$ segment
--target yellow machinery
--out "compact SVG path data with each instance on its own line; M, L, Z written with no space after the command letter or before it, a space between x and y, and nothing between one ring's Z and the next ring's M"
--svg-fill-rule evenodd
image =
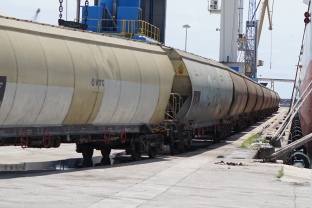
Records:
M262 7L261 14L259 20L258 37L258 45L259 45L262 29L263 23L264 21L265 11L267 11L269 23L269 30L270 30L274 29L272 27L272 17L273 9L272 12L270 11L269 4L269 0L264 0Z

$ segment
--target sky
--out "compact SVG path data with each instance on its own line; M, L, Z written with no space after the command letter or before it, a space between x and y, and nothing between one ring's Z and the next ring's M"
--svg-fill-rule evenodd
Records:
M266 78L287 79L294 79L296 71L304 28L304 13L308 7L302 0L270 0L271 10L274 1L273 12L273 31L268 30L268 19L266 14L258 50L258 59L265 61L263 66L258 68L258 77ZM218 61L219 57L220 32L215 30L220 27L220 15L210 14L208 10L208 0L167 0L166 40L165 45L184 50L185 44L185 29L181 26L188 24L192 27L188 29L187 47L187 51L192 53ZM17 18L31 20L34 16L37 9L42 9L37 19L38 22L56 25L59 17L59 0L15 0L11 1L5 0L0 0L0 13L4 15L11 16ZM274 86L274 90L279 93L281 98L291 98L293 83L285 83L275 82ZM64 0L64 6L63 19L73 20L75 18L76 0L67 0L67 9L66 6L66 0ZM248 5L249 1L244 0L244 23L247 19ZM94 1L90 0L92 6ZM268 86L270 89L270 82Z

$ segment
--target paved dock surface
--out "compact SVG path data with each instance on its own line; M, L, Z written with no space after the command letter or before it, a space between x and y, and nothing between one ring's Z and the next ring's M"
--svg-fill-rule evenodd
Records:
M102 167L84 168L66 171L24 171L4 172L0 173L0 207L85 207L190 207L292 207L310 207L311 183L311 170L298 168L277 163L273 164L265 163L252 159L255 152L251 150L240 149L241 143L254 134L275 123L278 114L262 123L259 123L239 134L231 137L226 141L198 150L175 156L160 154L157 159L144 159L137 162L132 162ZM69 153L58 152L55 156L50 152L62 150L51 150L45 154L45 150L34 150L34 154L29 153L31 149L24 150L17 147L1 148L1 156L0 163L9 163L38 161L37 155L41 154L41 159L50 160L54 158L74 157L74 149ZM282 178L276 177L283 166L284 174ZM6 160L6 152L15 152ZM68 149L73 147L64 145L63 148Z

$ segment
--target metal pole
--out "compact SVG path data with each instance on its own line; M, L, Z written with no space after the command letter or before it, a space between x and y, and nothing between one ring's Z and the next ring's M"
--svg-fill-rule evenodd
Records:
M68 10L68 0L66 0L66 20L67 22Z
M186 27L186 32L185 45L185 50L186 52L187 42L187 29Z
M238 14L239 24L239 32L237 33L242 34L243 34L243 14L244 4L244 0L239 0L239 5L238 10L239 10Z
M186 29L185 43L185 50L186 52L187 44L187 29L191 27L190 25L186 24L182 26L182 27Z
M150 0L150 7L149 22L151 24L153 24L153 12L154 4L153 0Z
M81 0L77 0L76 16L76 22L80 23L78 22L80 22L79 18L80 20L80 8Z

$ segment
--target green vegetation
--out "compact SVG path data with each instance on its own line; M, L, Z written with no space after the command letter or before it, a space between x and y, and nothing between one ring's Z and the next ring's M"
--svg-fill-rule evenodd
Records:
M279 178L279 179L283 177L284 175L284 170L283 165L280 170L278 172L277 178Z
M244 142L242 143L241 148L248 148L250 145L251 144L259 141L260 135L261 134L257 134L253 135L248 139Z

